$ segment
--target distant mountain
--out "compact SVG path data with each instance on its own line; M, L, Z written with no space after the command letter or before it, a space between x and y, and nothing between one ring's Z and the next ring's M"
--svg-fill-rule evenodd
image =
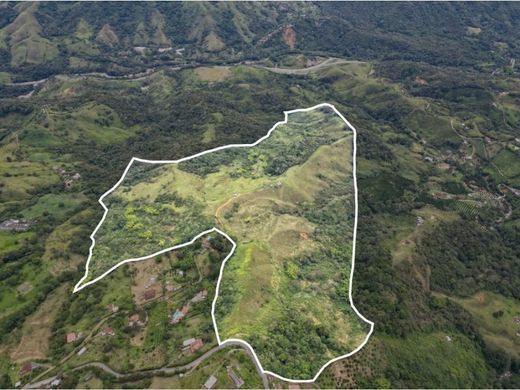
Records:
M329 3L249 3L219 2L205 3L135 2L129 3L52 2L48 3L0 3L0 70L26 78L65 72L91 71L95 70L122 73L157 65L191 62L230 62L270 57L275 60L279 55L291 52L307 52L360 59L385 60L397 59L455 66L470 66L480 68L501 66L520 56L520 32L516 27L520 21L520 5L513 3Z

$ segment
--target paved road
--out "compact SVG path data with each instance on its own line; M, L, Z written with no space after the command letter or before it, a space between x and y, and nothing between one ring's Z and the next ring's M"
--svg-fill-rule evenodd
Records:
M342 59L338 58L329 58L324 61L318 64L309 67L296 69L294 68L288 68L268 67L257 65L254 67L267 70L272 72L281 74L300 75L306 75L312 72L326 68L331 66L350 63L352 64L357 63L364 63L360 61L355 61Z
M145 374L149 375L162 374L170 375L188 371L196 367L212 355L217 352L230 346L237 346L245 350L251 358L255 364L257 371L261 378L265 389L269 388L267 376L262 371L251 351L243 343L232 341L234 342L227 342L219 346L214 347L193 361L183 366L169 367L163 367L156 369L142 370L129 373L121 373L114 370L104 363L100 362L92 362L81 365L73 369L73 371L79 370L88 367L96 367L119 379L131 378L133 376L137 374Z

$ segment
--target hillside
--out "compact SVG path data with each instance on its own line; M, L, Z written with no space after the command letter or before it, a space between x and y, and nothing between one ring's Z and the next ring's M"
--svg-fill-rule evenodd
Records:
M513 3L4 3L0 4L0 366L0 388L58 378L62 388L163 387L200 388L213 375L216 387L234 387L238 377L245 381L241 388L288 387L287 383L260 371L250 351L234 344L219 348L210 313L221 264L230 250L230 242L213 233L180 250L164 253L147 261L125 265L73 295L74 285L83 277L92 235L103 214L98 198L116 184L131 159L175 160L223 145L254 142L283 117L283 111L329 102L357 129L358 230L352 296L358 311L376 324L369 342L357 354L336 362L323 371L313 386L323 388L516 388L520 386L520 261L520 78L517 66L519 6ZM352 248L342 246L323 257L305 252L266 267L265 244L252 242L234 258L245 264L254 257L265 271L252 274L231 269L238 276L223 296L223 331L236 336L237 325L260 337L252 342L273 352L259 329L279 335L273 361L291 361L299 354L283 345L292 336L333 346L335 330L318 324L330 314L328 302L344 302L349 291L339 288L344 274L332 268L314 267L315 262L340 258ZM104 249L121 257L130 248L116 236L134 227L136 248L167 244L162 227L172 227L171 215L198 221L204 209L189 217L168 188L168 174L145 178L145 170L135 169L139 192L131 184L111 206L122 211L120 221L115 219ZM339 185L294 206L294 198L282 204L278 196L259 205L300 223L302 236L287 235L278 246L334 238L327 223L348 223L342 200L353 194ZM246 234L256 212L246 198L223 203L235 193L230 180L216 181L205 189L206 198L214 187L222 196L204 216ZM287 293L298 292L315 311L314 333L281 325L269 315ZM123 207L135 195L145 203L158 193L175 207L159 214L153 209ZM203 165L184 166L184 178L221 177ZM303 149L318 146L302 142L278 155L307 158ZM258 224L266 238L277 235L278 224ZM318 156L322 168L337 160L331 150ZM280 184L302 189L313 184L312 179ZM147 216L151 228L132 224L136 215ZM229 167L244 175L252 159ZM327 292L325 305L316 304L318 295ZM295 324L301 311L291 310ZM319 225L322 236L310 234Z
M407 60L439 65L462 66L491 71L508 67L510 60L519 57L519 35L515 22L520 16L520 7L513 3L473 4L457 3L387 4L383 7L359 3L265 3L182 3L168 4L160 3L133 3L121 8L118 4L56 3L39 3L29 4L3 3L0 21L0 48L2 52L0 70L12 73L21 80L38 79L52 74L102 71L116 74L131 73L150 67L201 62L232 62L271 58L284 54L301 52L369 60Z

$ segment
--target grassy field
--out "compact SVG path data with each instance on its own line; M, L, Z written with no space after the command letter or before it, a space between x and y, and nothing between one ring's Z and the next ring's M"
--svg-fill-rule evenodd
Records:
M231 73L229 67L199 67L194 70L194 72L199 79L203 81L213 82L217 82L225 80Z
M422 334L408 337L405 341L388 338L382 339L385 346L389 370L407 372L404 376L395 379L393 384L398 386L411 387L421 386L427 388L434 388L442 386L457 388L473 387L478 383L487 383L490 374L483 357L469 340L463 335L459 333L449 333L438 332L429 334Z
M327 109L291 114L288 124L277 128L272 136L255 148L220 151L180 164L151 167L138 163L117 190L106 199L111 211L98 233L87 281L122 259L150 254L163 248L186 241L201 231L216 226L228 231L239 243L239 249L224 272L222 288L226 295L217 302L219 327L222 338L239 337L247 340L260 349L264 365L281 368L269 350L271 323L285 320L289 307L304 311L305 315L299 320L311 324L310 333L322 328L330 333L326 342L320 341L322 353L313 364L300 368L297 363L282 375L302 375L310 377L332 357L349 352L363 341L366 329L353 312L344 296L338 313L336 292L347 288L348 278L345 271L337 272L337 267L350 268L350 245L341 248L340 236L352 237L352 217L353 209L351 166L352 138L341 120ZM166 305L160 305L152 311L144 342L145 348L156 345L165 333L164 320L155 320L156 316L165 316ZM305 346L296 361L307 360L303 352ZM314 257L311 263L322 264L321 268L307 262ZM323 210L324 216L316 212L316 207ZM328 253L332 253L332 260L327 260ZM334 318L334 328L329 321Z
M494 293L482 291L469 298L450 298L461 305L475 317L477 326L480 328L485 341L495 348L499 349L503 349L520 358L520 338L517 336L520 331L520 325L514 320L520 318L520 306L517 301L513 299L509 299Z

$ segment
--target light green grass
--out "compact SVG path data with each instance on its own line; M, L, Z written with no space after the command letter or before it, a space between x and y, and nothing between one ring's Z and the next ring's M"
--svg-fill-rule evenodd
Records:
M490 380L490 374L482 354L472 342L460 333L446 333L439 332L435 333L411 335L404 339L383 338L389 366L399 371L403 374L392 383L392 387L449 388L465 388L477 387ZM451 342L446 338L451 337Z
M516 176L520 175L520 155L511 151L507 149L504 149L497 154L493 159L493 161L504 175L508 178L512 178Z
M21 214L27 219L39 219L43 217L45 212L46 213L50 214L59 219L63 218L68 213L82 204L87 201L86 196L80 193L69 194L68 192L63 194L48 194L38 198L38 202L34 205L24 210Z
M496 348L504 349L510 353L520 358L520 338L516 335L520 330L520 326L514 322L514 318L520 316L520 303L513 299L489 292L480 292L469 298L449 298L460 304L474 316L476 323L483 335L486 342ZM500 316L494 317L493 313L503 312Z

